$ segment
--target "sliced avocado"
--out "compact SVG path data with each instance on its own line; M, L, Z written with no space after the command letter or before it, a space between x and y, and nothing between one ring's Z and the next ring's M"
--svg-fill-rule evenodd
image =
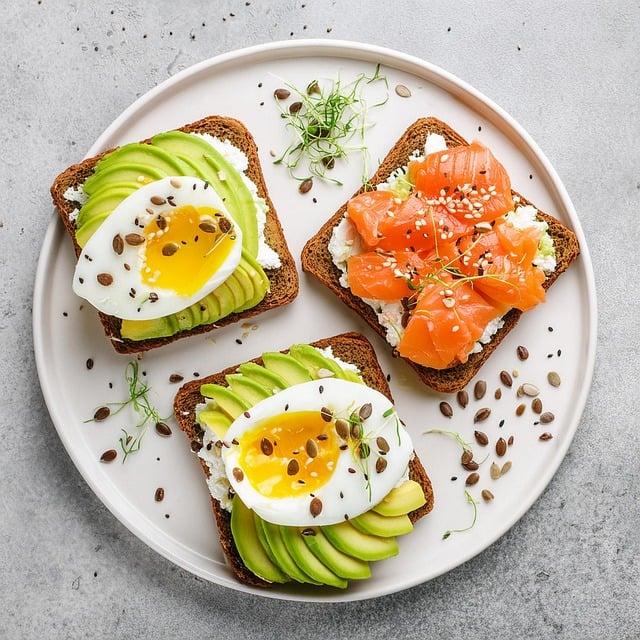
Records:
M416 481L408 480L401 485L392 489L382 501L377 506L373 507L373 511L383 516L391 517L406 514L424 505L426 501L422 487Z
M278 562L268 543L264 529L264 521L253 511L253 516L254 524L257 536L265 552L273 564L286 574L286 572L282 566Z
M227 279L223 284L227 285L233 297L233 307L232 311L234 311L246 303L245 293L241 283L237 275L237 268Z
M287 384L291 386L312 380L307 369L291 356L276 352L267 352L262 355L264 365L267 369L276 373L286 380Z
M126 189L131 191L131 194L143 185L135 182L118 181L120 182L107 183L97 190L92 194L87 202L96 197L96 199L112 190Z
M84 192L88 195L92 195L107 184L125 182L131 182L138 183L140 187L150 182L162 179L168 175L164 172L150 165L137 163L116 163L115 165L102 171L98 174L94 173L84 182L83 187Z
M225 376L226 381L233 393L246 402L249 406L253 406L262 400L269 397L273 394L267 389L258 383L248 378L241 374L231 374Z
M329 377L326 375L320 375L320 370L330 371L335 378L345 379L345 375L341 367L333 360L326 357L315 348L306 344L295 344L289 350L289 354L299 362L307 369L314 379L322 377Z
M123 338L131 340L142 340L150 338L160 338L174 335L178 330L177 322L173 316L160 317L162 318L146 320L122 320L121 324L120 333Z
M215 322L220 319L221 313L220 304L215 294L215 292L211 292L200 301L200 305L201 304L207 307L207 313L208 317L206 322L211 323Z
M267 522L260 519L261 528L268 546L275 559L275 564L277 564L282 571L298 582L318 585L320 583L312 579L301 570L298 566L285 545L282 538L281 527Z
M252 196L241 177L237 169L224 159L222 155L204 139L179 131L170 131L155 136L152 140L152 144L178 156L184 161L188 161L202 179L208 181L223 201L226 207L243 232L243 245L252 256L257 256L258 242L257 222L255 204Z
M200 393L205 397L215 400L217 406L233 420L251 407L249 405L226 387L215 384L203 384L200 389Z
M348 583L344 579L339 577L321 562L309 549L305 543L300 529L296 527L281 526L280 528L284 544L300 569L306 574L319 583L340 588L346 588Z
M252 380L258 383L267 389L276 392L285 389L288 385L285 379L276 373L265 368L253 362L248 362L239 366L239 372L247 378Z
M128 188L118 188L114 189L107 189L97 197L90 197L88 201L80 208L76 222L76 226L80 227L92 219L112 211L127 197L137 189Z
M244 505L236 495L232 501L231 522L231 532L240 557L248 569L257 576L269 582L284 583L290 579L270 560L261 543L257 533L253 517L253 512Z
M191 329L194 325L194 320L193 316L189 307L180 311L175 314L173 314L177 320L179 330L187 330Z
M219 318L223 318L227 316L235 310L235 298L226 280L209 295L214 295L218 302L220 310L220 314Z
M413 530L413 526L409 518L406 514L391 517L383 516L373 511L369 511L351 520L351 524L361 532L382 537L394 537L404 535L409 533Z
M253 282L241 261L235 270L233 274L236 279L240 284L244 294L244 298L242 304L244 304L255 296L256 292Z
M334 547L346 554L362 560L372 561L385 559L397 555L399 550L395 538L384 538L363 533L359 531L347 522L323 527L323 532Z
M167 152L152 145L143 143L133 143L123 146L112 152L99 161L95 169L95 173L99 173L108 169L116 165L131 164L145 164L150 166L163 172L168 176L177 175L189 175L193 172L189 168L180 158L173 154Z
M371 577L371 572L368 563L364 561L345 554L332 545L324 535L321 528L314 528L314 535L302 535L304 541L313 554L326 566L338 576L347 579L365 579Z
M212 430L219 438L223 438L232 421L227 414L218 409L211 409L207 408L199 412L198 419L199 424Z
M352 370L343 368L342 370L344 374L345 379L349 381L357 383L362 384L364 383L362 378L359 374Z
M90 238L101 225L106 218L111 214L111 211L109 210L86 221L83 225L77 226L75 234L77 243L80 247L84 247Z

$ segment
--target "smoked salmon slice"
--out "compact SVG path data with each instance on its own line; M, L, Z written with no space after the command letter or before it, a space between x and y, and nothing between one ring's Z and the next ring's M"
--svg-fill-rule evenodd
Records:
M478 141L466 146L460 146L427 155L422 161L414 161L409 164L409 177L417 191L428 197L428 202L445 206L449 212L459 219L475 223L491 221L513 209L513 201L509 176L504 168L487 148Z

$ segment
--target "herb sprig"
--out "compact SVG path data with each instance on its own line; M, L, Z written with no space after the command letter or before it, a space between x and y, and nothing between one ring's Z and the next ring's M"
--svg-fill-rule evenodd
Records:
M472 521L468 527L456 529L451 529L444 532L442 538L444 540L448 539L452 534L465 532L473 528L476 524L478 511L477 507L478 503L466 489L464 492L467 504L472 505L473 509L473 516Z
M287 83L296 101L289 105L275 97L286 126L292 133L294 140L273 163L286 165L291 177L301 182L308 180L313 176L336 185L342 185L341 180L328 175L338 160L346 160L351 152L360 151L362 159L362 183L366 184L369 174L369 156L365 140L366 132L373 124L368 120L368 110L383 106L388 101L388 80L381 72L379 63L372 74L361 73L352 82L344 83L340 77L321 83L314 79L304 91ZM363 96L364 86L382 83L385 88L385 97L370 107Z

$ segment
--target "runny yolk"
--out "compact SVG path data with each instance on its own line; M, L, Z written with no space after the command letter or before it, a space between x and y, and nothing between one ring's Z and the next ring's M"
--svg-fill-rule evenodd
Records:
M234 244L236 237L229 221L218 210L208 207L196 207L188 205L165 211L146 225L143 231L145 242L143 249L142 281L152 287L169 290L183 296L193 295L210 279L226 260Z
M250 484L262 495L275 498L292 497L311 493L328 482L334 472L340 452L338 439L333 422L326 422L318 411L302 411L280 414L261 421L252 429L244 433L239 440L239 464Z

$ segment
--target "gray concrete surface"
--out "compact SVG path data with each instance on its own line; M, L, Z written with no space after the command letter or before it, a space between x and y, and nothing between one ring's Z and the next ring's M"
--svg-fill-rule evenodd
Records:
M367 2L316 0L243 1L24 0L0 3L0 163L1 367L2 388L0 466L0 637L5 638L264 638L640 638L640 503L637 498L640 459L638 359L640 355L639 215L640 203L640 9L637 2L588 0L434 1ZM394 47L421 56L472 82L515 116L536 139L559 170L580 214L594 259L600 306L599 354L592 393L572 449L552 484L528 514L504 537L476 559L429 584L376 601L328 607L288 604L246 596L200 581L152 552L114 519L84 483L58 440L40 396L32 352L31 301L35 266L45 228L51 214L47 188L57 171L79 158L98 135L137 96L180 69L219 52L270 40L315 36L358 39Z

